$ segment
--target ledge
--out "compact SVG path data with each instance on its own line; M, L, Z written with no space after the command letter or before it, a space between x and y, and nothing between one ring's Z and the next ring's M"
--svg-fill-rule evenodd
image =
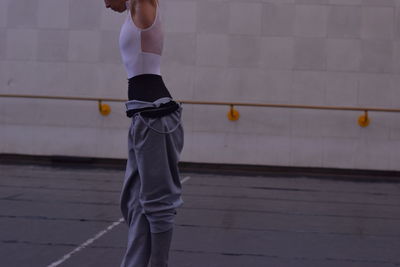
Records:
M359 169L326 168L312 167L273 166L258 165L238 164L197 163L191 162L180 162L179 165L181 172L188 172L204 174L211 174L243 176L285 177L296 178L302 178L306 177L310 178L367 182L391 182L400 183L400 171L369 170ZM82 157L55 155L35 155L13 154L0 154L0 164L45 165L55 167L82 168L94 168L117 169L124 170L126 165L126 159L104 158Z

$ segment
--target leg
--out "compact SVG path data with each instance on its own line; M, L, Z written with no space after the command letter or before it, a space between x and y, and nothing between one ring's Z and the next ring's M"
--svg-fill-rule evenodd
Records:
M179 157L183 147L183 128L181 124L178 128L174 127L180 122L180 115L182 108L166 116L158 118L151 118L136 116L134 125L136 138L134 138L135 155L136 155L138 170L141 182L139 201L148 220L150 225L150 231L153 233L158 233L170 230L173 226L173 221L176 214L176 208L184 204L181 195L182 190L178 166ZM172 133L162 133L174 128L176 128Z
M128 136L128 157L124 181L120 198L120 206L122 214L129 228L127 249L121 264L121 267L147 267L149 261L151 250L151 236L149 224L146 217L144 216L142 208L139 202L139 196L141 184L136 162L136 158L133 147L132 124Z
M143 208L144 213L148 220L150 226L151 238L151 267L168 267L168 256L172 238L174 219L176 212L176 208L182 205L183 201L181 197L181 186L178 165L179 157L183 147L183 128L181 124L177 129L176 125L180 122L181 107L179 110L164 117L158 118L153 118L137 117L135 125L137 136L135 143L135 149L138 166L138 170L142 181L139 201ZM170 133L161 133L176 129Z
M151 236L151 267L166 267L168 266L168 262L170 246L172 238L173 231L172 227L171 229L165 232L157 233L152 233Z
M151 251L151 234L149 230L149 225L147 220L145 216L139 212L134 215L132 219L133 223L129 228L128 235L128 240L127 249L121 264L120 267L147 267L150 259Z

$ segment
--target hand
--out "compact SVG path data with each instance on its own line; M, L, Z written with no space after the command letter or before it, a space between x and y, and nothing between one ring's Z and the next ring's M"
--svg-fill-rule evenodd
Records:
M126 11L127 8L126 5L127 0L104 0L105 6L106 8L110 8L114 11L122 13L122 12Z

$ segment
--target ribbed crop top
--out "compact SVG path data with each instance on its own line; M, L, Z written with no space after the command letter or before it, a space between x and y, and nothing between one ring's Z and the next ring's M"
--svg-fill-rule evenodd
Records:
M122 58L128 77L128 79L140 74L156 74L161 75L160 71L161 57L163 48L164 34L161 22L161 17L159 5L157 2L156 15L152 25L144 29L139 28L134 24L129 7L127 16L124 23L121 28L119 40L120 51Z

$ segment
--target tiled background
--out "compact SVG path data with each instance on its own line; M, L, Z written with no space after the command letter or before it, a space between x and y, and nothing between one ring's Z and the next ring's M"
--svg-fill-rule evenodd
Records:
M179 0L160 0L166 36L161 69L164 80L175 98L181 100L231 101L317 105L400 107L400 0ZM185 146L182 161L371 169L400 170L400 113L370 112L371 126L361 129L356 122L360 112L240 107L241 117L238 122L229 122L226 117L227 107L184 105ZM102 0L0 0L0 93L126 98L127 83L118 48L119 27L126 16L105 9ZM127 158L126 141L130 120L125 116L123 103L110 103L112 110L111 116L103 117L97 112L97 102L73 102L57 100L0 99L0 153L10 153Z

